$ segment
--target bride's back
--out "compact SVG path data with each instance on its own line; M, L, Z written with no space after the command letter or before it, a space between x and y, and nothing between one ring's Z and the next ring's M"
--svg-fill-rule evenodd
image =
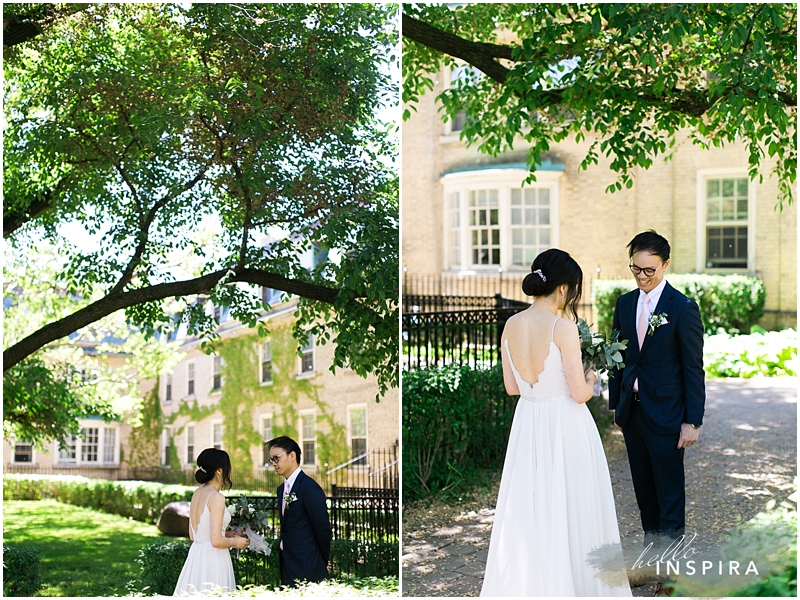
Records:
M521 378L532 385L538 382L539 377L543 370L545 361L550 352L550 344L553 339L553 330L557 317L547 310L535 310L531 308L517 314L508 320L504 330L504 336L508 343L508 347L515 366Z

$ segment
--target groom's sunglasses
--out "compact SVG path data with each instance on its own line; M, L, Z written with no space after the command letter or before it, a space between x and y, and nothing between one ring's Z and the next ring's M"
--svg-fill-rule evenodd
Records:
M663 265L663 261L658 267L652 268L642 268L636 265L630 263L629 267L631 271L634 275L638 275L643 272L647 277L652 277L660 266Z

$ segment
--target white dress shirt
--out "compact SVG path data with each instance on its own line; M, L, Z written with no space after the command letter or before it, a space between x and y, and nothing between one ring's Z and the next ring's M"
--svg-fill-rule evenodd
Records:
M655 288L648 293L646 293L640 289L640 293L637 304L636 321L634 321L638 324L644 302L644 296L647 295L650 303L649 307L650 311L650 315L648 315L648 321L655 310L667 282L665 277Z
M284 486L284 499L287 494L291 492L292 487L293 487L295 482L301 471L301 468L298 467L289 477L285 479Z

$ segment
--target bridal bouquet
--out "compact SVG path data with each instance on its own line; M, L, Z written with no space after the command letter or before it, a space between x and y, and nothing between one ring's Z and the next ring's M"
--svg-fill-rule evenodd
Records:
M231 528L243 532L246 537L250 540L250 545L247 549L269 556L271 552L270 546L266 542L264 536L257 531L265 531L269 528L268 525L269 520L267 511L257 508L250 502L246 496L239 496L232 504L227 507L227 509L232 518L230 523Z
M621 351L626 349L628 340L619 341L619 331L614 329L608 339L600 333L591 331L590 326L582 319L578 319L578 328L581 341L581 351L584 370L593 369L599 372L608 371L609 377L613 376L612 369L625 367Z

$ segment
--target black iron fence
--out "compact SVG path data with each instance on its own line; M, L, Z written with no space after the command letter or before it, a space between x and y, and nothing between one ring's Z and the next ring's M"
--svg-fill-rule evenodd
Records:
M522 303L515 303L515 306L469 310L454 310L443 312L421 312L403 313L402 318L403 353L402 362L404 370L411 370L440 367L450 364L469 365L476 368L488 368L500 361L500 340L506 320L529 305Z
M403 279L403 304L405 313L406 296L457 296L491 298L497 295L510 299L524 301L528 298L522 293L521 284L527 273L510 273L498 272L498 275L490 274L462 275L456 274L443 274L435 276L416 276L405 273Z
M378 494L373 490L355 488L351 493L343 495L328 496L328 504L333 540L352 540L364 542L391 542L399 539L399 495L397 489L387 490L381 488ZM262 510L267 514L268 526L262 533L268 538L277 538L280 526L280 507L277 497L248 496L248 502L257 510ZM228 504L232 504L239 495L227 493Z
M371 450L353 463L327 469L323 467L312 468L304 466L304 471L318 482L328 495L332 495L334 487L399 489L399 457L398 446L387 449ZM90 478L112 480L138 480L172 484L195 485L194 469L176 469L168 467L133 467L126 465L115 467L30 465L9 464L4 467L4 473L21 473L47 475L79 475ZM284 480L270 467L258 467L251 470L233 470L231 476L235 489L273 493Z

